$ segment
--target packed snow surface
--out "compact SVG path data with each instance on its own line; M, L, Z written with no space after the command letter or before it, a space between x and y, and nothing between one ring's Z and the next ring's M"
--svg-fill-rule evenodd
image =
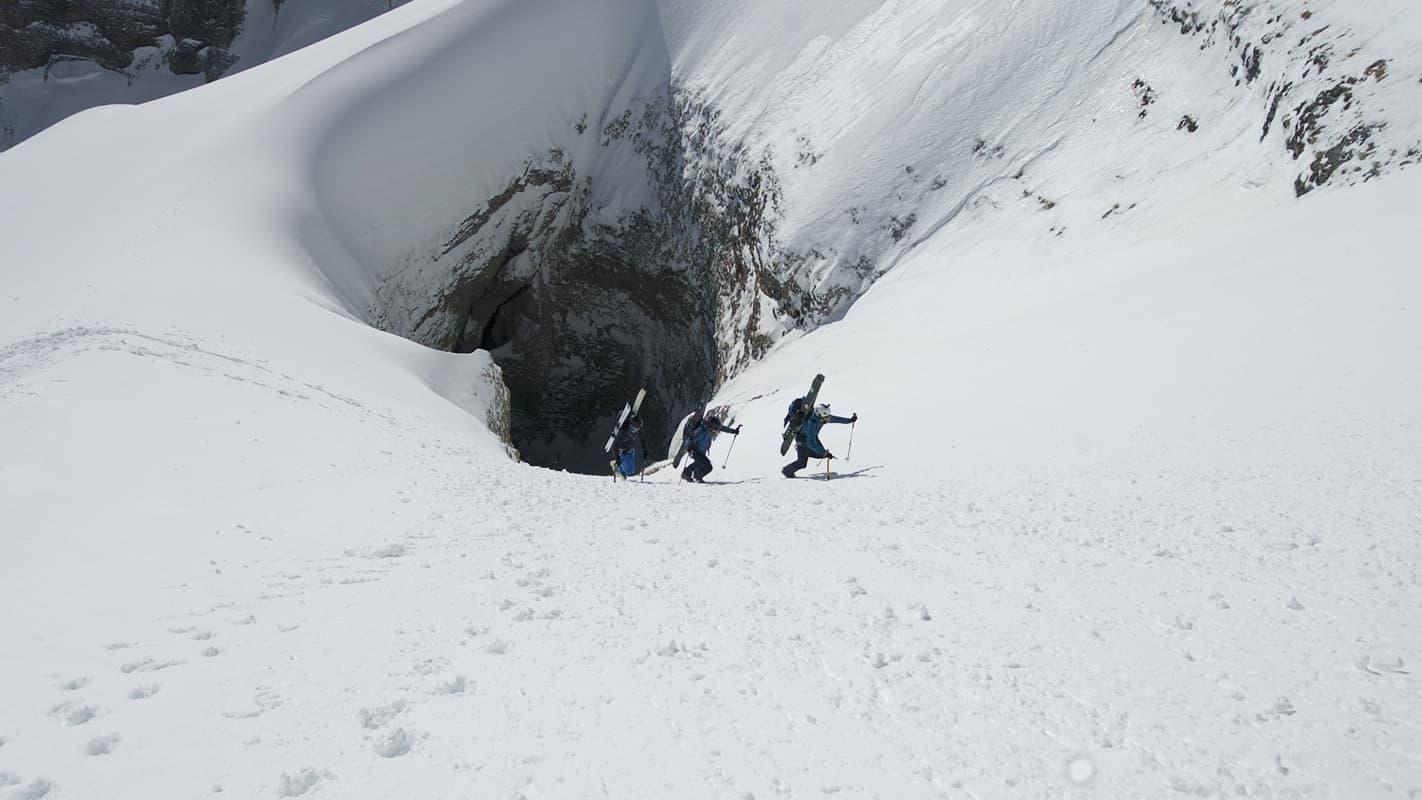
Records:
M0 155L0 520L0 798L361 797L1408 797L1422 794L1422 278L1415 251L1416 170L1294 199L1291 168L1258 144L1255 117L1183 67L1157 81L1210 99L1217 126L1177 151L1174 130L1135 130L1137 107L1093 86L1097 59L1053 120L1022 119L1049 138L995 178L973 186L902 243L902 258L836 322L786 341L719 391L742 435L716 441L707 485L685 485L664 465L629 483L519 466L496 436L497 371L486 353L437 353L364 324L378 256L397 252L379 210L427 233L443 226L437 205L517 153L508 136L553 126L585 94L612 105L671 62L746 98L721 98L748 137L794 136L752 95L797 58L774 43L826 53L907 25L933 3L826 3L824 31L802 30L786 2L736 28L709 3L416 2L278 61L146 106L87 111ZM784 480L777 448L785 405L823 372L822 399L860 423L824 429L835 460ZM1123 3L1086 14L1092 29L1033 27L1029 45L1096 37L1120 59L1151 49ZM994 49L1013 11L1062 9L1044 3L962 4ZM396 116L467 84L477 106L450 100L449 129ZM511 66L523 41L576 70ZM809 82L831 104L860 90L820 75ZM1009 174L1039 170L1051 209ZM827 192L860 167L842 165L806 184ZM390 164L410 165L433 189L413 194ZM161 133L181 118L214 134L193 139ZM916 116L900 126L928 152L934 141ZM475 155L441 173L442 159L459 143ZM802 231L824 225L812 207L790 218Z

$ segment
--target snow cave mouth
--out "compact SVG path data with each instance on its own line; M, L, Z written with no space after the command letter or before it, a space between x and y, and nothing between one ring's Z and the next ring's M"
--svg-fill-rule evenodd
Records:
M434 241L416 234L376 287L369 315L374 326L437 349L463 353L486 350L499 367L508 398L490 413L489 424L531 465L606 476L611 456L602 449L624 404L645 387L643 441L648 462L667 457L674 428L732 372L763 354L772 342L766 327L809 316L817 301L788 274L797 264L771 256L781 188L769 160L728 137L715 109L705 99L669 86L666 93L633 102L622 111L571 120L564 144L528 156L475 198L462 200Z
M477 290L464 294L458 340L445 344L456 353L486 349L500 368L509 399L507 438L527 464L582 473L608 474L610 456L602 449L620 411L642 386L650 390L640 410L644 423L644 447L649 460L665 458L673 429L687 409L707 396L715 382L714 313L698 313L697 286L677 275L662 273L608 243L595 247L541 255L552 276L528 272L536 256L526 251L511 254Z

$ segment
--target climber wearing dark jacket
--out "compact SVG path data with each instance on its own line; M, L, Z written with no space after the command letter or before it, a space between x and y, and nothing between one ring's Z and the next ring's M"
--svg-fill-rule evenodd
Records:
M684 481L703 482L704 477L712 471L713 467L707 455L715 434L722 432L737 436L740 432L740 427L733 429L722 426L719 419L713 416L706 418L692 427L688 432L684 443L692 460L682 471L681 476Z

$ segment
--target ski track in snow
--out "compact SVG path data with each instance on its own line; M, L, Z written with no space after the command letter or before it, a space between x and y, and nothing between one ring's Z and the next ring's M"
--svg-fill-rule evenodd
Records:
M364 410L359 401L332 392L320 386L298 380L287 374L276 372L260 362L222 353L204 346L197 338L182 333L154 334L134 329L102 326L78 326L23 339L0 348L0 400L18 394L41 395L32 385L35 375L77 355L94 352L118 353L193 369L234 381L248 383L292 400L308 400L318 397L324 402L333 402ZM380 414L387 422L394 421L389 416Z
M13 797L43 797L51 784L79 796L143 796L142 779L105 788L97 762L133 760L136 775L201 736L188 772L207 784L158 784L179 794L394 796L412 781L433 796L846 796L1063 796L1089 784L1112 796L1365 796L1416 789L1420 705L1414 662L1420 580L1412 541L1420 519L1404 485L1380 476L1367 493L1338 496L1325 473L1280 481L1268 472L1097 476L1091 492L994 475L921 480L858 464L838 467L856 480L772 480L717 469L723 484L625 483L521 468L476 476L454 454L425 451L413 470L438 476L401 492L428 514L385 542L300 559L254 552L241 570L215 570L172 594L209 600L118 633L126 642L97 641L67 664L42 646L30 655L67 672L48 686L10 686L7 693L48 697L43 717L9 716L0 757ZM1318 491L1308 509L1295 505L1296 481Z

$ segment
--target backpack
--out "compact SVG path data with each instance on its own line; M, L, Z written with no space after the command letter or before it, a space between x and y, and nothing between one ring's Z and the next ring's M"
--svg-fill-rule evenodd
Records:
M798 396L789 405L783 424L788 425L799 411L803 405L804 398Z

